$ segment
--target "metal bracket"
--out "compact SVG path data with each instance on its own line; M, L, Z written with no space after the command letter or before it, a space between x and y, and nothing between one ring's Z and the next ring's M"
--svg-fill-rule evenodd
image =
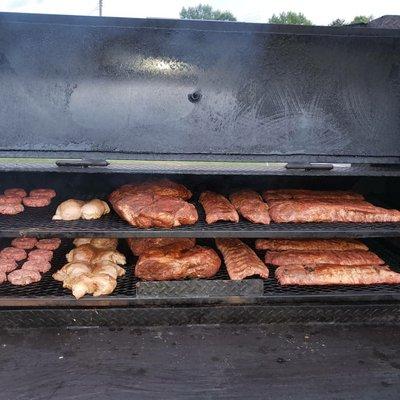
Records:
M109 164L109 162L105 160L93 159L78 159L74 160L58 160L55 162L58 167L80 167L84 168L91 167L107 167Z
M287 163L285 167L287 169L300 169L308 171L309 170L331 170L334 168L333 164L327 163L301 163L294 162L290 163Z

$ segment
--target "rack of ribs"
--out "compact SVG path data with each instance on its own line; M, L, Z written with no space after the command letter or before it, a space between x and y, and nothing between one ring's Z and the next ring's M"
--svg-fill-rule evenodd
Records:
M256 192L252 190L241 190L234 193L229 196L230 201L239 213L246 219L254 223L266 224L270 224L270 217L268 211L268 205L263 201L261 196Z
M400 284L400 274L395 272L391 271L389 267L385 265L377 266L370 265L358 266L334 265L307 265L303 266L299 265L287 267L283 266L276 269L275 276L281 285L360 285L383 284Z
M275 200L293 200L310 199L341 200L362 200L364 199L363 195L354 192L346 191L323 191L300 189L277 189L275 190L267 190L263 192L263 197L265 201L269 202Z
M257 239L255 243L256 249L261 250L281 251L288 250L310 251L315 250L334 250L338 251L349 250L368 250L368 247L363 243L357 240L347 239Z
M383 265L384 261L371 251L359 250L346 250L342 251L326 250L302 251L291 251L290 250L277 252L271 251L267 252L265 258L266 263L280 266L297 265L320 264L343 265L351 266L360 265Z
M389 222L400 222L400 211L396 210L391 210L375 206L365 201L359 200L351 200L313 199L310 198L301 200L276 200L269 202L269 213L273 221L279 223L286 223L290 222L295 223L320 222L353 222L358 223Z
M238 239L227 238L229 239L219 238L215 240L218 249L222 253L229 276L233 280L240 280L250 276L257 275L263 278L267 279L269 274L268 268L249 246Z
M209 224L219 221L230 221L235 223L239 222L239 216L235 208L229 201L227 198L217 193L209 191L206 191L201 193L199 200L204 209L206 216L206 222Z

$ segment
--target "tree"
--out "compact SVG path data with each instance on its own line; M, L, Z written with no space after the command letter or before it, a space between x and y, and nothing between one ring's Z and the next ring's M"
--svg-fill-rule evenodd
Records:
M359 15L361 16L356 16L351 23L352 24L365 24L369 22L373 19L373 16L365 16Z
M312 22L308 19L301 13L291 12L293 11L289 11L287 12L283 12L278 15L273 14L271 18L270 18L268 22L274 24L283 24L304 25L312 25Z
M333 20L329 25L330 26L342 26L346 24L346 21L343 19L338 18L338 19Z
M235 21L237 20L231 12L227 11L214 10L210 5L206 4L200 4L194 7L189 7L187 8L183 7L180 12L180 19L190 19L211 20Z

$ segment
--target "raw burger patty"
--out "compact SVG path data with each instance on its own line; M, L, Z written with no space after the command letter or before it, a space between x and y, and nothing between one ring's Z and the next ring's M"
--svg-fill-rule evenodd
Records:
M15 215L20 213L24 211L24 208L22 204L13 205L7 204L0 204L0 214L9 215Z
M36 271L41 273L45 273L51 269L51 265L50 263L46 261L32 260L28 260L22 265L21 269L24 270L31 270Z
M28 260L32 260L45 261L49 262L52 260L53 256L53 252L49 250L44 250L38 249L40 250L34 250L30 251L28 256Z
M17 196L21 198L26 197L27 195L26 191L24 189L20 188L13 188L9 189L6 189L4 192L5 195L8 195Z
M24 205L28 207L41 207L48 206L51 202L51 198L49 197L44 196L40 195L41 196L34 196L26 197L22 199Z
M23 249L12 247L7 247L0 251L0 256L6 258L17 261L21 261L25 259L26 259L27 255L26 251Z
M61 243L61 239L57 238L53 238L49 239L43 239L38 241L36 245L36 246L38 249L47 250L55 250L59 247Z
M40 196L46 197L51 199L56 196L56 192L52 189L34 189L29 192L29 196L33 197Z
M0 284L7 281L6 273L2 272L0 272Z
M20 205L22 200L21 197L14 195L0 195L0 204L11 205Z
M7 273L11 272L17 268L17 264L15 260L10 259L6 258L0 258L0 274L3 273Z
M37 240L36 238L16 238L12 240L11 245L16 248L22 249L29 250L35 247Z
M22 286L37 282L41 280L41 274L37 271L30 270L26 269L22 270L21 268L10 273L7 277L10 283L14 285L18 285Z

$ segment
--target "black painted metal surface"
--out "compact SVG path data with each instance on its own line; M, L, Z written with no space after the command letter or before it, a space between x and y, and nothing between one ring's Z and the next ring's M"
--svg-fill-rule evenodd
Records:
M10 155L14 151L27 155L37 155L42 152L61 154L67 156L100 152L112 158L134 157L138 154L163 154L172 160L175 155L212 155L214 159L225 155L260 156L270 160L286 157L301 161L320 159L355 160L359 157L399 162L400 150L399 126L400 36L397 31L353 27L335 28L269 26L256 24L214 23L194 21L170 21L79 17L0 14L0 130L0 153Z
M158 398L165 400L243 400L289 399L304 400L360 400L398 400L400 356L398 351L399 327L380 327L301 325L276 325L272 326L223 326L144 328L64 330L60 329L0 330L0 387L3 399L38 400L96 399L101 400L153 400Z
M392 303L377 302L369 303L358 303L353 301L342 304L318 303L247 305L236 304L232 305L163 305L147 307L124 307L116 308L112 307L102 308L91 307L77 308L52 308L0 309L0 324L2 328L81 327L98 326L115 328L125 326L137 327L142 326L164 326L200 324L261 324L290 323L297 324L301 323L358 324L370 324L391 325L400 323L400 302Z

